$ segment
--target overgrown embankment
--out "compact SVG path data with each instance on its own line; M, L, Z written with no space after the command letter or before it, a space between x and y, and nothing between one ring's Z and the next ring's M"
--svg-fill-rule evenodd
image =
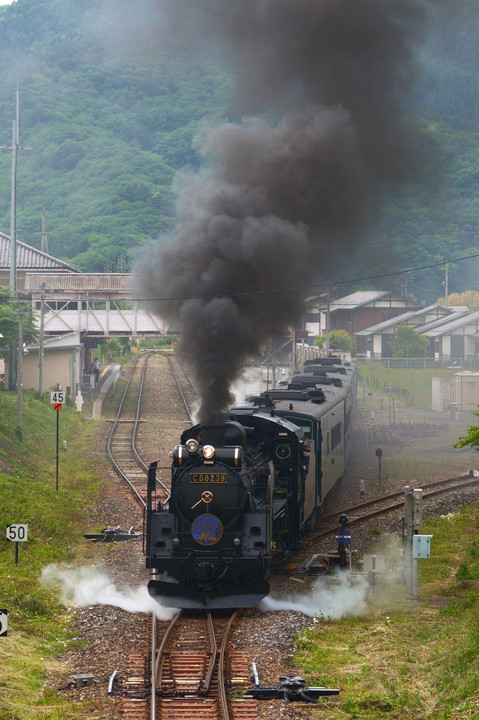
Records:
M479 698L477 692L479 678L479 507L471 505L455 513L429 521L422 532L433 535L430 560L419 560L419 602L405 602L405 588L401 581L400 566L390 568L388 573L382 575L371 598L369 613L335 622L323 619L318 621L317 629L305 632L298 640L296 658L310 684L341 688L338 700L324 702L320 715L323 720L383 720L453 720L479 717Z
M91 452L97 425L87 421L73 409L64 407L60 412L60 428L59 489L56 491L56 412L47 399L42 403L28 392L24 395L21 439L16 429L17 415L16 394L2 391L0 399L0 608L8 610L8 636L0 638L0 720L58 720L85 717L85 709L61 702L53 692L44 693L42 687L48 672L54 668L54 657L69 646L69 615L51 592L38 582L42 569L51 562L69 562L75 559L85 526L85 518L94 506L99 492L99 471ZM28 524L28 541L18 544L18 564L15 564L15 546L6 537L6 526L17 523Z

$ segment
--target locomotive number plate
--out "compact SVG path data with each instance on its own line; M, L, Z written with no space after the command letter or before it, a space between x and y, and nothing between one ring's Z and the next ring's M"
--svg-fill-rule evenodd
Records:
M227 473L190 473L190 483L227 483Z

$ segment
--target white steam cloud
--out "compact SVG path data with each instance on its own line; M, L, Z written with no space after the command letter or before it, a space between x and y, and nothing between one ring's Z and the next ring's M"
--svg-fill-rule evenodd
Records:
M155 613L159 620L166 620L172 617L178 610L160 606L148 593L146 585L124 592L120 591L106 574L93 567L66 568L55 564L50 564L42 570L41 582L46 586L54 590L59 596L64 604L69 606L86 607L94 605L108 605L120 608L131 613Z
M261 601L259 608L265 612L288 610L299 612L311 617L320 617L325 619L338 620L346 616L358 616L364 614L367 608L367 599L370 588L369 584L363 576L356 576L342 571L336 575L334 579L326 583L324 578L318 579L309 593L301 596L293 596L280 600L275 599L270 596Z

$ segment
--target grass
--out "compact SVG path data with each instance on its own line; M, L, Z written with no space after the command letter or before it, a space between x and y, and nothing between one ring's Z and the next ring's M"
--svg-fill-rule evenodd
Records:
M424 482L439 477L453 477L477 466L478 454L469 447L460 449L452 447L459 437L467 433L468 427L476 421L472 413L461 413L458 419L452 419L450 413L437 413L432 411L432 377L453 377L454 369L439 370L389 369L378 366L362 366L360 372L358 405L362 414L356 419L353 442L357 440L352 468L358 468L359 474L367 478L366 470L370 469L371 481L374 474L378 476L378 462L374 454L375 446L383 446L382 475L394 481L405 479ZM368 443L368 427L373 424L387 426L391 415L391 422L424 423L440 426L431 436L405 437L402 445L374 440ZM390 412L388 395L382 391L383 384L399 387L414 394L414 406L410 405L404 397L394 395L394 409ZM381 411L381 398L384 402Z
M479 507L468 506L453 515L430 522L422 532L433 535L431 559L420 561L420 603L411 603L386 601L388 587L384 581L370 601L369 610L364 616L336 621L318 621L315 630L304 632L298 637L295 660L303 669L305 678L311 684L340 688L340 698L321 702L321 710L313 711L312 716L332 720L350 719L373 720L388 718L395 720L455 720L459 718L479 718L479 580Z
M408 391L414 394L414 407L431 409L432 397L432 378L452 378L458 369L389 369L381 366L360 364L359 369L359 385L358 394L362 398L363 386L363 380L366 386L366 392L375 391L374 407L378 409L382 396L385 408L388 404L388 398L386 392L378 389L384 385L391 385ZM394 398L397 405L406 404L399 398Z
M24 393L22 440L16 430L16 395L2 391L0 400L0 607L8 610L8 636L0 638L0 720L69 720L88 717L88 710L81 704L64 703L55 692L43 690L43 685L49 672L59 669L54 657L69 648L73 642L69 632L70 617L53 593L38 583L42 568L50 562L70 562L75 559L85 526L85 517L94 505L99 492L97 469L92 471L93 462L85 451L95 431L95 423L87 423L75 410L64 407L61 411L60 428L59 491L56 491L56 414L49 402L42 403L31 393ZM13 523L28 523L29 540L19 544L18 565L15 564L15 547L5 536L6 526ZM67 440L67 450L63 451L63 440Z

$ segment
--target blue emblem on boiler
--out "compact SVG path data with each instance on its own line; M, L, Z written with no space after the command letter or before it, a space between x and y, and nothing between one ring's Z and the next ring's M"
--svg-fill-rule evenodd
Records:
M223 526L221 520L213 514L202 514L193 521L191 530L194 540L202 546L210 546L216 544L221 538L223 534Z

